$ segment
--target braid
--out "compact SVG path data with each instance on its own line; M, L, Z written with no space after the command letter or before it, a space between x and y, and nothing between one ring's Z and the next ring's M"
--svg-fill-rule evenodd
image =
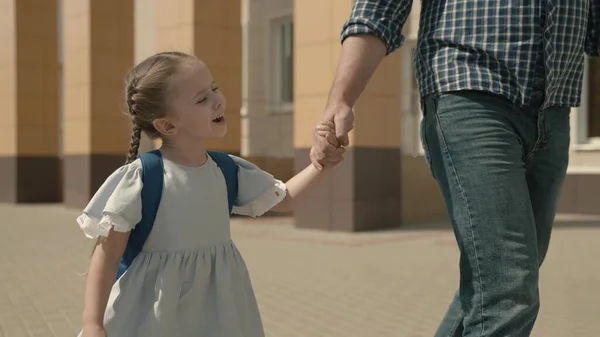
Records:
M126 107L126 112L132 120L132 131L130 144L126 160L126 164L133 162L137 159L141 140L142 132L152 139L161 138L161 134L154 126L154 122L157 118L164 117L168 109L168 79L179 71L179 65L188 60L198 60L194 56L177 52L166 52L156 54L146 59L129 71L125 79L124 95Z
M129 150L128 156L127 157L126 164L130 163L136 160L138 156L138 152L141 140L142 133L142 129L141 128L138 124L134 122L133 125L131 140Z

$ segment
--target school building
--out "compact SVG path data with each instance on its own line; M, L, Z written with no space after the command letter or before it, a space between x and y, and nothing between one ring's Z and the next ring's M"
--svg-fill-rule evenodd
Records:
M123 77L130 67L155 52L175 49L193 53L206 62L227 98L229 132L226 138L212 141L208 147L244 156L283 180L309 164L308 154L312 141L312 129L322 113L340 52L339 34L352 6L351 0L15 0L0 2L0 37L5 41L0 52L0 116L0 203L62 202L68 207L83 207L108 175L124 162L130 139L130 125L123 112ZM412 57L417 33L419 2L414 2L412 15L405 28L407 44L385 59L356 106L356 124L345 159L294 214L297 226L342 231L370 230L412 222L441 220L447 218L442 199L425 163L419 137L420 109L418 92L413 72ZM600 215L600 203L593 193L600 190L600 110L594 108L600 105L600 61L586 60L585 89L582 106L571 111L571 160L559 212L592 215ZM151 149L155 143L145 140L144 149Z

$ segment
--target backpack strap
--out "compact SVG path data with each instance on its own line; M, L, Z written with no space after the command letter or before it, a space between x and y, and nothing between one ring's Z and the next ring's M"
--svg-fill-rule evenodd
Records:
M164 175L163 174L163 163L161 154L159 150L154 150L142 154L139 156L142 166L141 176L143 185L141 193L142 207L142 219L131 232L122 258L119 264L116 279L118 280L129 267L135 258L141 251L152 229L160 203L162 195Z
M237 198L238 192L238 174L239 168L237 164L227 153L214 151L207 151L208 153L218 166L222 172L226 183L228 200L229 212L231 214Z

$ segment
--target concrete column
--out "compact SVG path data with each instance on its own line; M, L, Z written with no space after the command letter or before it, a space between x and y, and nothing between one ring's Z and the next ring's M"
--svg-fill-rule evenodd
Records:
M341 231L356 231L377 229L397 225L401 222L400 149L400 84L400 57L397 52L386 57L355 107L356 112L355 129L351 135L345 159L295 213L296 226ZM304 0L295 2L295 94L294 143L296 150L296 170L303 169L309 162L309 151L312 144L312 131L317 121L322 115L339 57L340 45L339 38L342 25L348 17L353 4L352 0Z
M291 84L290 79L284 77L282 57L285 52L284 44L294 41L284 35L283 28L293 26L293 12L294 2L290 0L243 0L242 21L243 38L242 43L242 91L241 138L242 148L241 155L280 179L289 179L294 173L293 114L293 102L283 101L281 93L283 88Z
M40 1L28 0L0 2L0 35L3 45L0 49L0 101L2 102L0 132L0 196L0 202L58 202L61 197L59 182L60 163L58 157L58 97L57 0Z
M134 0L63 0L63 21L64 41L63 45L64 65L64 116L63 120L64 174L64 201L67 206L80 207L86 204L108 175L124 163L130 140L131 126L125 113L123 78L128 70L132 67L134 59Z
M600 63L597 58L586 58L586 66L583 80L582 101L580 107L571 109L571 144L569 165L558 206L558 212L566 214L591 215L595 216L600 215L600 209L598 205L597 192L600 187L600 152L598 152L598 144L596 140L600 134L600 111L596 108L600 103Z
M137 64L156 53L157 37L157 0L134 0L134 63ZM153 141L143 133L139 151L140 153L150 151L158 146L158 142Z
M209 149L225 151L232 154L240 154L240 146L241 74L242 33L241 26L241 0L222 1L216 0L181 0L177 1L167 0L156 0L157 4L157 35L157 51L164 51L174 50L192 53L208 65L215 80L227 99L227 107L226 114L228 121L228 133L226 137L208 142L206 145Z

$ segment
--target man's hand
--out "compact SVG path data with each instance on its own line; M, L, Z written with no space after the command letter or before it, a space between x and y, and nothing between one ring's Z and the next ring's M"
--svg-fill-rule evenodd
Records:
M345 147L349 145L349 141L348 134L354 127L354 113L353 109L349 106L344 104L339 104L335 105L331 105L326 108L323 118L323 122L333 122L335 126L335 134L342 147Z
M343 154L346 150L340 146L340 144L335 136L334 124L331 122L320 122L315 129L313 135L313 146L310 151L310 156L312 164L319 170L322 170L324 166L334 166L343 160Z

